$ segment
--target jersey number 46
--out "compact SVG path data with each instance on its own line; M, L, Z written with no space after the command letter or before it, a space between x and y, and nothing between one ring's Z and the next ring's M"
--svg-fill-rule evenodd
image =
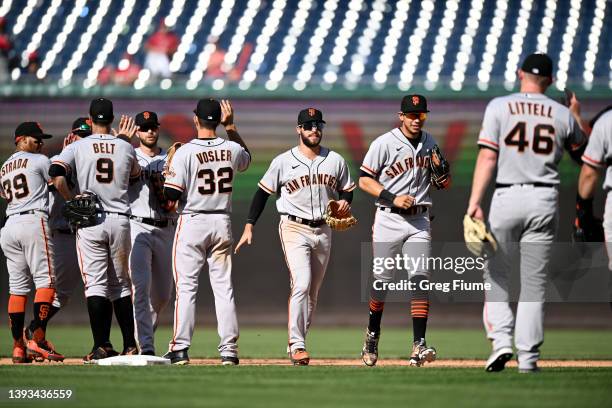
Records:
M532 150L537 154L549 154L553 151L554 143L554 136L555 130L553 126L546 124L539 124L534 127L532 143ZM512 129L505 138L504 141L507 146L516 147L522 154L529 145L526 135L526 122L518 122Z

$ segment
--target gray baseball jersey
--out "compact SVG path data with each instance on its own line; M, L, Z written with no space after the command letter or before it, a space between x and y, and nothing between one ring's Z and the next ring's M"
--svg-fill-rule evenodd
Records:
M131 214L138 217L157 219L167 218L169 214L160 207L160 203L153 190L151 184L151 177L161 173L166 162L167 155L167 151L162 149L158 155L151 157L145 154L138 147L135 151L138 162L141 168L141 175L137 182L133 182L128 189L128 193L130 201Z
M47 157L41 154L29 153L20 151L11 155L2 166L0 169L0 190L3 196L7 201L6 215L8 216L32 210L38 210L48 214L49 207L48 184L50 181L48 173L51 162Z
M563 149L577 149L586 142L586 138L571 114L568 108L542 94L526 93L517 93L493 99L487 106L477 144L499 151L497 177L497 183L506 184L546 183L551 184L559 184L558 164L563 156Z
M181 214L195 213L205 211L231 211L231 203L232 183L235 171L241 172L246 170L250 162L250 154L241 146L237 143L217 137L213 139L194 139L177 150L174 156L165 185L183 192L183 200L179 201L177 212Z
M259 183L259 187L268 193L279 195L276 204L279 213L291 215L309 220L319 220L323 218L329 200L338 200L340 191L351 191L355 189L355 184L352 180L345 160L337 153L322 146L319 155L312 161L304 156L297 146L279 155L272 162Z
M599 169L606 168L606 174L604 182L604 189L608 191L612 190L612 165L612 110L602 115L596 122L589 137L588 144L582 158L584 162Z
M215 305L220 341L218 348L221 356L236 357L238 350L237 343L239 332L231 278L231 252L233 242L230 216L234 174L246 170L250 162L250 154L237 143L220 138L212 139L194 139L177 150L171 164L165 186L184 192L178 204L179 217L172 251L173 267L176 289L174 326L173 337L169 344L169 351L183 350L190 347L195 324L195 298L197 293L199 273L207 266L215 299Z
M105 212L122 213L129 213L130 209L128 194L129 179L139 175L140 169L134 149L130 144L123 140L107 134L94 134L68 145L53 163L61 165L66 169L67 173L76 172L76 177L80 191L90 191L98 195L101 207Z
M409 195L415 197L415 205L432 206L432 201L430 196L431 180L429 164L431 149L437 144L429 132L422 131L421 139L416 148L410 143L398 127L375 139L371 144L361 166L361 170L372 176L387 190L396 195ZM387 206L379 198L376 203L377 206Z
M59 192L53 189L49 194L49 224L51 229L60 229L65 230L69 229L69 224L65 217L63 216L62 211L65 201ZM55 162L59 159L59 155L51 157L51 162ZM73 193L78 194L76 187L72 189Z

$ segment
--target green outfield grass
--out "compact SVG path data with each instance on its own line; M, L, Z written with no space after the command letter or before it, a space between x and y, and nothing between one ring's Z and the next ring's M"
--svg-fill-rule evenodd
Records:
M199 406L232 407L392 407L409 405L413 407L566 407L610 406L612 398L609 388L612 381L612 369L548 368L538 375L519 375L514 368L493 375L475 368L436 368L435 363L430 368L422 369L407 367L330 367L254 366L116 367L42 365L14 366L0 366L0 407L6 405L8 388L73 389L74 400L47 404L51 406L122 407L180 407ZM542 358L551 359L612 359L612 331L580 330L547 330ZM307 339L312 358L358 358L361 347L363 330L359 328L314 328ZM438 349L440 358L487 358L489 346L481 330L438 329L429 331L428 341ZM286 331L282 328L246 328L241 331L240 346L241 357L285 357ZM88 327L57 326L49 328L48 335L66 355L76 357L86 353L91 341ZM380 359L408 357L409 329L387 329L383 333L380 345ZM218 339L214 328L197 326L190 357L217 357L216 346ZM157 335L158 354L163 353L171 333L169 327L161 327ZM11 348L10 335L7 330L0 340L2 355L7 356ZM114 327L113 342L118 349L121 344L118 330ZM39 401L31 406L46 406ZM14 406L28 406L25 402Z

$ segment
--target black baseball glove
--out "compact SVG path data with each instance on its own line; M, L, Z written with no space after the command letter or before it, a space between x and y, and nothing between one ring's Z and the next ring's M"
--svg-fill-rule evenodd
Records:
M593 199L584 199L577 195L576 216L573 227L572 238L573 242L603 242L605 239L602 220L593 216Z
M448 162L442 154L438 145L435 145L431 150L430 154L430 158L429 165L430 163L431 183L432 185L439 189L444 189L449 187L451 178L450 175L450 166Z
M66 202L63 208L62 212L64 216L68 221L71 229L75 230L79 228L85 228L96 224L96 205L98 201L98 198L96 194L91 192L86 192L77 196L73 199Z

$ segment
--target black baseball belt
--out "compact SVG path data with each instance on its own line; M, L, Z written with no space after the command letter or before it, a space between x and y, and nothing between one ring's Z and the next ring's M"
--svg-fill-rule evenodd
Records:
M168 227L169 223L168 219L159 220L151 218L147 218L134 216L130 216L130 219L145 224L156 227L163 228Z
M414 215L421 214L427 212L429 206L418 205L405 209L393 207L379 207L379 210L390 213L405 215Z
M317 220L311 220L298 217L292 215L286 214L287 218L291 221L295 222L315 228L323 225L327 223L323 219Z

